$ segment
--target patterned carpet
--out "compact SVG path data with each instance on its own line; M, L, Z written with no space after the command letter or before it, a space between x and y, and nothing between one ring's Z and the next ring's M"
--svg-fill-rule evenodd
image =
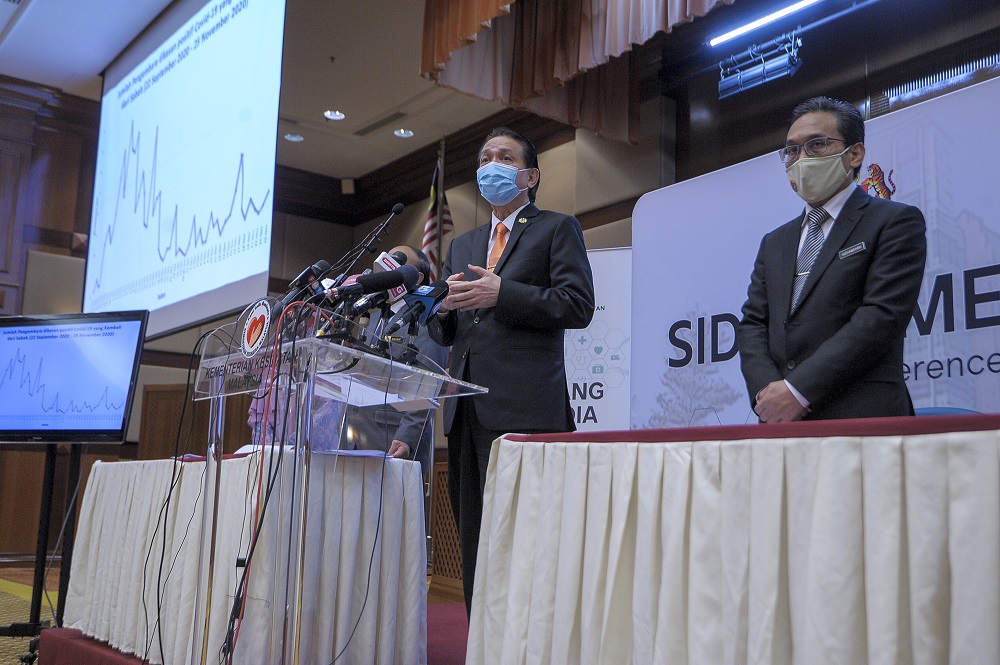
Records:
M431 591L428 606L428 662L437 665L459 665L463 664L468 629L463 602L455 602L450 598ZM7 626L13 623L27 623L30 611L31 586L0 579L0 626ZM30 638L20 638L0 637L0 665L21 665L20 656L28 654ZM52 614L47 602L43 596L42 621L51 620ZM56 603L56 594L53 590L50 594L51 602Z
M13 623L27 623L30 612L31 587L24 585L0 579L0 626L7 626ZM19 657L28 653L30 638L22 638L0 637L0 665L19 665L21 661ZM43 598L42 621L50 614ZM52 601L56 602L53 594Z

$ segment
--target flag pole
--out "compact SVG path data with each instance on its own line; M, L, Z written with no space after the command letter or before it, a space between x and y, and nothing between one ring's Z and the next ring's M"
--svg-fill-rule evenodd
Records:
M444 171L446 140L443 136L439 143L437 168L438 172L437 192L435 194L437 207L436 212L436 222L438 231L437 235L436 274L440 277L443 264L443 205L445 173Z

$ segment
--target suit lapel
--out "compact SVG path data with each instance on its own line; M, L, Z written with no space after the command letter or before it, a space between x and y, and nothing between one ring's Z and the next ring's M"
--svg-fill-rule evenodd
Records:
M489 241L491 233L491 224L486 224L478 227L476 230L478 234L474 239L472 246L472 255L468 259L468 263L485 267L488 261ZM456 266L456 270L468 273L467 267L463 265L461 266Z
M777 299L774 304L778 311L785 312L789 311L794 280L801 229L802 216L785 226L783 235L777 237L777 256L784 258L778 262L779 270L776 293L774 294ZM791 257L789 261L784 257Z
M533 204L530 203L517 214L512 222L512 227L509 233L506 246L494 270L495 273L500 273L504 265L516 246L518 240L525 229L532 220L539 212L538 208Z
M860 188L856 188L843 207L831 230L829 237L825 240L819 253L811 269L798 304L804 302L815 285L829 266L836 255L843 246L863 216L863 209L867 204L869 195Z

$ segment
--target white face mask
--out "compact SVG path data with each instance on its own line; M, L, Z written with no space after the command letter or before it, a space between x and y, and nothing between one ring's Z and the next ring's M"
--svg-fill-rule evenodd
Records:
M840 153L823 157L804 157L799 159L785 170L794 191L804 200L811 205L825 202L843 186L845 181L851 176L852 170L844 167L842 157L850 147Z

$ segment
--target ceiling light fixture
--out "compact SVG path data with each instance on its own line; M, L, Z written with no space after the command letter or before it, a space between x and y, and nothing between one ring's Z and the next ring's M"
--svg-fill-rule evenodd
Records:
M736 29L714 38L709 41L710 46L716 46L730 40L803 9L806 7L821 1L822 0L800 0L800 1L786 7L761 18L746 24Z
M323 112L324 117L328 120L342 120L346 118L346 115L342 112L338 110L329 110L329 109Z
M284 139L290 142L296 143L305 141L302 135L294 133L287 133L284 135Z
M402 138L409 138L414 136L414 132L410 130L402 128L398 128L393 132L395 136Z

